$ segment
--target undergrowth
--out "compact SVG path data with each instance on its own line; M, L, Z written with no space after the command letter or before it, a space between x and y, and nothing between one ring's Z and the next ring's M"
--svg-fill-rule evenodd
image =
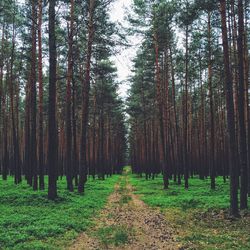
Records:
M108 227L103 227L98 230L96 234L96 235L99 239L103 245L105 245L106 248L108 248L108 245L113 245L117 246L126 244L128 241L129 235L131 232L132 231L127 228L122 226L106 226Z
M222 178L216 178L216 190L210 190L210 179L202 180L198 178L190 178L189 183L189 189L185 191L184 184L180 186L170 180L170 185L168 190L163 190L163 185L162 176L158 176L153 180L145 180L145 178L140 178L134 175L130 175L130 182L136 189L135 193L139 195L142 200L151 207L158 207L166 216L167 221L179 232L177 239L182 244L184 249L238 249L245 250L250 249L250 211L244 211L241 218L237 220L233 220L228 216L229 200L229 180L225 184Z
M40 249L61 249L75 238L80 232L84 231L93 224L93 217L98 211L104 207L107 197L113 190L114 185L120 176L114 176L103 181L97 180L94 181L90 179L86 185L84 196L79 195L75 189L75 193L70 193L65 189L66 185L66 180L58 181L58 199L50 202L47 198L47 191L33 191L32 188L25 184L25 180L21 185L14 185L12 177L5 181L0 180L0 194L1 198L0 207L0 249L29 249L33 250Z

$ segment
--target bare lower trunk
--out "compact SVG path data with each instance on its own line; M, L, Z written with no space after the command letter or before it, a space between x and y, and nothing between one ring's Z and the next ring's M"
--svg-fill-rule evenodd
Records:
M226 20L226 0L220 0L220 8L222 28L223 51L224 57L225 84L226 99L227 111L227 125L229 141L229 152L230 160L229 158L230 172L230 211L233 216L238 216L239 213L238 208L238 177L237 164L236 160L237 158L236 147L237 143L235 137L234 108L233 97L232 74L230 66L229 53L228 40Z

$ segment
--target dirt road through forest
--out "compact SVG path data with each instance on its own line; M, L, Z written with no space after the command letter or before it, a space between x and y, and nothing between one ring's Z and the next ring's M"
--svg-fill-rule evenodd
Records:
M106 207L96 219L95 227L90 229L86 232L81 234L68 249L73 250L111 249L128 250L141 250L180 249L180 248L174 238L175 232L173 228L171 228L166 219L161 213L148 207L137 195L133 194L133 188L129 182L129 178L125 173L116 185L115 190L109 197Z

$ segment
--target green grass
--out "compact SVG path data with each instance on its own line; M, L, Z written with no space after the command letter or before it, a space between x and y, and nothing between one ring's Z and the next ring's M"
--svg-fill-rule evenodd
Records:
M127 166L123 168L123 175L128 175L132 173L132 171L131 166Z
M121 204L125 204L130 203L128 202L132 200L131 196L127 195L128 194L124 194L121 196L120 203Z
M152 180L146 180L143 178L136 178L135 176L131 180L132 185L136 187L137 191L135 192L138 194L143 194L142 199L148 204L152 206L163 207L177 207L186 210L190 208L201 208L210 209L208 208L224 209L228 208L229 204L229 184L223 182L222 178L218 178L216 181L217 185L216 190L210 190L210 180L208 179L203 181L197 178L190 179L189 189L185 190L184 186L179 186L171 180L170 185L168 190L163 190L163 182L160 176Z
M110 226L106 227L103 227L98 230L96 234L97 237L101 242L103 244L107 247L109 245L113 245L118 246L126 244L128 242L129 234L129 229L121 226Z
M138 194L143 201L150 206L160 208L165 215L168 222L179 231L178 239L185 249L240 249L245 250L250 249L250 212L246 211L242 214L242 218L238 220L231 220L228 215L229 201L229 182L224 183L221 177L216 179L216 190L210 190L210 179L203 181L197 178L190 179L190 186L189 190L184 190L184 185L178 186L171 180L169 190L163 190L162 177L160 176L152 180L146 180L143 178L138 178L133 174L130 178L130 182L136 189L135 193Z
M123 194L126 190L126 179L124 178L122 178L119 183L119 186L118 193Z
M122 178L120 181L119 186L118 193L122 194L121 195L121 197L120 201L119 201L121 205L123 204L127 204L128 202L132 200L133 199L129 196L127 188L126 189L127 180L126 178ZM129 167L125 167L123 171L123 175L127 176L129 173L130 169Z
M39 191L35 192L28 186L24 182L17 186L13 184L13 179L9 178L8 182L0 180L0 249L30 249L34 250L39 249L61 249L71 242L80 232L85 230L92 225L93 216L97 214L97 211L103 208L106 202L108 196L113 190L114 185L118 180L120 176L114 176L103 181L97 180L94 181L90 179L87 183L84 196L80 196L77 192L71 193L66 190L66 180L58 181L58 194L59 198L55 201L49 201L47 198L47 191Z

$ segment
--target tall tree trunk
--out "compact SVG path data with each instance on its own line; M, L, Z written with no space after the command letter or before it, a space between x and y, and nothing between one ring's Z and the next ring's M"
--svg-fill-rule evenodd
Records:
M98 163L100 172L98 173L99 179L100 177L103 181L105 178L105 164L106 164L104 160L104 113L103 98L103 94L102 92L101 96L100 112L99 119L99 143L99 148ZM103 91L103 85L102 87L102 91Z
M215 149L214 130L214 101L212 81L212 58L211 35L211 12L208 12L208 54L209 52L208 59L208 81L209 91L210 111L210 138L210 154L210 171L211 185L211 189L215 189Z
M88 32L87 51L86 68L85 77L82 83L82 107L81 116L82 114L81 121L81 130L80 153L80 160L79 179L78 190L79 194L84 192L84 187L85 183L87 180L87 165L86 154L87 134L88 120L89 108L89 101L90 79L90 72L92 52L92 47L94 36L94 25L93 21L94 21L95 0L89 0L89 11Z
M172 50L170 45L170 58L171 68L172 86L172 102L174 110L175 131L176 143L176 149L177 159L176 166L177 164L178 185L181 185L181 171L180 167L181 159L180 149L179 136L180 138L179 131L179 127L177 113L176 103L175 78L173 62L172 55Z
M230 160L229 158L230 176L230 214L237 217L239 213L238 208L238 176L237 165L236 158L237 160L236 146L237 144L235 136L234 115L233 91L232 74L230 64L229 54L228 39L226 20L227 20L226 15L226 0L220 0L220 9L222 29L223 52L224 56L224 64L225 84L227 116L227 126L229 141L229 154Z
M164 189L168 189L169 184L169 180L167 167L166 162L166 150L165 139L164 126L163 109L162 90L160 74L159 57L159 50L158 37L155 31L154 38L155 60L156 72L156 89L158 108L159 115L160 131L160 142L162 153L162 160L161 164L163 173Z
M3 124L3 127L1 128L0 129L0 151L1 155L0 162L1 163L0 168L1 166L3 180L5 180L7 177L4 172L3 160L4 158L4 140L2 139L4 136L4 119L3 102L4 97L3 88L3 75L4 59L3 61L4 55L4 38L5 26L3 23L2 32L1 42L0 61L0 124Z
M26 91L25 110L25 139L24 146L25 144L24 155L24 165L25 175L27 182L31 187L32 185L32 172L30 158L30 149L31 151L30 142L30 80L29 80L26 85Z
M7 132L8 128L8 123L6 111L6 102L7 92L5 86L4 88L3 80L3 76L4 60L2 59L4 56L4 47L5 35L4 37L5 31L5 26L3 25L2 33L2 37L1 41L2 43L1 48L1 52L0 71L0 78L1 98L1 115L3 126L2 134L3 138L2 145L3 143L3 147L2 149L3 153L2 162L2 174L3 180L7 180L8 172L8 138L7 140L8 134Z
M33 190L37 190L38 188L37 164L37 152L36 125L36 74L36 23L37 18L36 7L36 1L32 0L32 30L31 28L32 38L31 59L30 85L30 120L31 132L30 141L31 149L30 153L31 153L30 157L32 166L33 178Z
M12 40L11 54L10 63L10 67L9 86L10 98L11 112L12 132L13 153L13 163L15 179L15 184L17 184L21 182L21 169L20 162L19 145L19 141L17 135L18 125L16 122L15 116L14 93L14 85L15 85L13 72L15 51L16 41L15 42L16 36L16 22L15 18L16 14L16 10L14 8L13 19Z
M95 179L96 171L96 90L94 90L93 99L93 124L92 143L92 173L93 179Z
M72 79L72 124L73 142L73 146L72 151L73 149L72 158L72 162L74 174L75 186L78 186L78 158L77 141L77 133L76 116L76 86L75 81L76 80Z
M49 176L48 197L49 199L54 200L57 196L57 138L56 115L56 69L57 65L56 48L55 24L55 6L56 0L50 0L49 3L49 105L48 110L49 108L48 127L48 172Z
M248 86L249 68L248 50L247 41L247 32L245 29L244 42L244 80L245 104L245 116L247 132L247 154L248 163L247 161L248 167L248 195L250 198L250 123L249 116L250 118L249 109L249 100L248 91L249 87Z
M39 0L38 5L38 13L39 11L38 20L38 73L39 93L39 121L38 144L38 156L39 176L39 189L42 190L44 189L44 146L43 139L44 141L43 130L43 74L42 69L43 65L42 58L42 13L43 15L42 6L42 0Z
M200 179L204 180L205 174L205 167L207 148L207 142L205 122L206 118L205 105L205 101L203 84L202 77L202 73L201 56L199 52L199 57L200 61L199 65L200 69L200 85L201 99L200 114L201 112L200 123L201 123L200 128L200 139L202 147L201 150L200 163L199 161L200 167L199 171Z
M74 29L74 0L71 0L70 17L70 23L68 39L69 48L68 53L68 63L67 84L66 105L66 167L67 183L67 187L69 191L73 191L73 181L72 160L72 126L71 105L71 87L73 75L73 39L74 33L73 35Z
M238 19L239 17L238 26L238 62L239 84L239 105L238 109L240 136L239 134L240 148L240 156L241 170L240 203L240 209L246 209L248 200L247 193L248 193L247 186L247 149L246 139L245 108L245 103L244 80L244 52L243 48L244 38L243 39L244 33L244 27L243 4L243 0L238 0Z
M142 77L141 81L142 85L141 94L142 103L143 115L143 130L144 150L143 163L145 171L146 177L147 180L148 178L149 173L148 164L148 160L147 143L147 139L146 122L146 114L145 101L144 84L144 80Z
M189 168L188 149L188 76L188 66L189 54L188 35L188 30L189 28L187 24L186 28L185 41L185 50L186 48L185 57L185 87L184 85L185 91L185 95L184 93L185 98L184 105L183 121L184 137L184 157L183 155L184 161L184 173L185 187L187 190L189 186L188 182L189 174Z

